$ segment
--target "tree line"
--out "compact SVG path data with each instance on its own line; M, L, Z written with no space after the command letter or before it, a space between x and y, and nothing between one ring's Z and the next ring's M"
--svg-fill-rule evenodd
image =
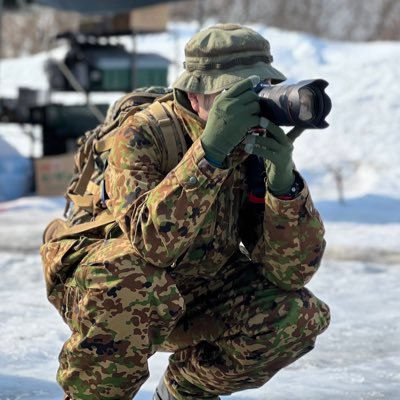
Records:
M307 32L316 36L330 39L356 41L389 40L400 40L400 0L190 0L171 3L170 10L170 16L172 20L197 20L200 27L213 22L261 23L265 25L282 29ZM59 32L66 31L76 31L79 25L79 15L74 13L57 11L53 9L42 7L31 7L18 12L7 12L3 14L2 23L2 57L14 57L39 52L52 47L51 39Z
M400 40L400 0L395 0L192 0L188 2L175 3L173 7L173 16L177 19L196 19L204 22L208 19L214 19L222 22L259 23L288 30L303 31L321 37L339 40L363 41L380 40Z

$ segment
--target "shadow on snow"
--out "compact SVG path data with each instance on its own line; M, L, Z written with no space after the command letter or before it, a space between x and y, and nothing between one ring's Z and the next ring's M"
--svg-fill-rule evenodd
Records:
M0 400L23 400L27 399L32 400L60 400L63 396L62 390L57 383L34 378L17 376L0 374ZM135 400L151 400L153 393L141 390L135 397ZM225 396L223 399L227 399Z
M391 224L400 223L400 200L394 198L376 195L366 195L364 196L345 200L344 204L332 200L324 201L316 201L316 206L325 221L338 222L348 222L368 224Z

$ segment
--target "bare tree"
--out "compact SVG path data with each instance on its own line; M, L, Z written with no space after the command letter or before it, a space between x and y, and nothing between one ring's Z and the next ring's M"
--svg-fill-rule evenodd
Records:
M3 22L3 57L14 57L26 54L30 54L45 50L53 45L52 40L56 34L63 31L76 30L78 23L78 15L74 13L59 12L52 9L41 7L33 7L17 12L6 12Z
M373 37L385 40L386 39L391 39L398 38L399 29L400 25L400 2L397 0L384 0L382 3L380 18L378 20Z
M343 166L326 165L326 169L332 174L334 180L337 192L337 196L338 202L342 205L346 204L345 203L344 186Z
M202 21L209 19L221 22L228 22L250 23L255 22L290 30L305 31L321 37L343 40L400 40L400 0L394 0L263 0L193 0L173 5L173 15L179 19L196 19L196 4L201 4L202 10Z

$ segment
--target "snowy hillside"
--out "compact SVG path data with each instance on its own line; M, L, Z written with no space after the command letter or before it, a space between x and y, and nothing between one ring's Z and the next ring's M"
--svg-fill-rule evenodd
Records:
M320 271L309 287L330 305L332 312L332 326L319 340L315 351L279 374L266 387L232 396L237 399L314 400L371 400L378 399L397 400L400 396L400 310L398 306L398 283L400 279L400 138L400 67L400 43L381 42L363 43L349 43L321 40L308 35L255 26L271 43L275 66L288 76L290 82L313 78L324 78L330 83L327 90L333 101L333 108L328 120L330 127L324 130L306 132L295 142L295 163L307 180L326 225L328 246L326 256ZM38 251L43 229L50 218L61 215L64 206L61 198L41 198L32 196L0 203L0 335L0 400L54 400L61 397L61 393L54 380L59 350L69 331L46 301ZM30 172L26 157L32 153L28 141L15 126L0 125L0 190L9 190ZM46 53L28 58L3 61L0 65L0 94L15 96L19 85L42 89L47 86L43 69ZM173 24L169 33L137 38L138 51L154 51L179 62L170 66L170 83L179 74L183 56L183 46L196 29L196 24ZM155 355L150 361L151 375L138 399L148 400L167 362L167 354ZM345 204L338 203L333 171L340 171L344 180ZM54 95L55 100L75 101L72 97ZM108 96L113 101L117 94Z

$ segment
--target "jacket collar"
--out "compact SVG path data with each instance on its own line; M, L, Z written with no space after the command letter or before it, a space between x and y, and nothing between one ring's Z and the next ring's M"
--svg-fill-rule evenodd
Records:
M177 115L181 120L187 133L192 141L195 142L201 135L205 127L206 122L199 118L197 114L193 111L187 98L185 93L174 88L175 110Z

